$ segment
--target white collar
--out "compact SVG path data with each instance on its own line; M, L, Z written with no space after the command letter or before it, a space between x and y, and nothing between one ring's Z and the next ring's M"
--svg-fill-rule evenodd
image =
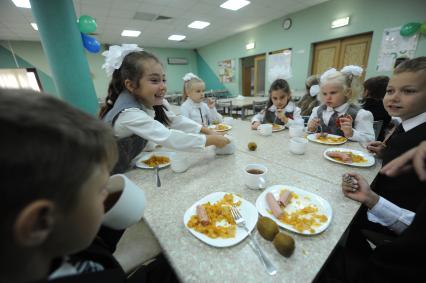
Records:
M291 100L285 107L284 110L284 112L294 112L295 105L294 104ZM275 105L273 105L268 108L269 111L274 112L276 111L276 109Z
M192 99L188 97L187 100L190 105L197 108L201 108L201 102L197 103L192 100Z
M334 108L327 106L327 107L326 111L331 112L337 111L339 113L346 113L349 107L349 103L347 102L339 106Z
M402 125L404 129L406 132L416 127L421 124L426 122L426 112L424 112L414 117L408 119L404 121L402 121Z

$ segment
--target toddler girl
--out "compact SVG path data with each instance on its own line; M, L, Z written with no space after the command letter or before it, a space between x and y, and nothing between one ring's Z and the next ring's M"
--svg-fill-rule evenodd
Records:
M115 173L123 172L128 169L132 162L146 146L153 148L155 144L179 150L203 149L207 146L214 145L220 148L229 143L228 139L220 135L213 134L214 132L200 125L185 117L176 115L168 109L164 96L166 92L166 82L163 67L159 60L153 55L145 51L134 44L124 44L120 46L111 46L109 50L103 53L106 58L106 62L103 66L112 78L108 90L105 106L101 108L100 117L112 126L116 137L118 138L119 160L113 171Z
M191 73L187 73L183 78L184 82L183 93L183 100L185 101L181 106L181 113L182 115L191 119L203 126L207 126L214 122L222 122L222 117L217 111L215 107L215 102L210 98L207 105L204 101L203 103L204 97L205 85L203 81L198 77Z
M291 100L291 93L290 88L286 80L282 79L276 79L272 84L269 91L269 100L265 110L255 115L252 119L252 129L257 129L260 124L265 123L272 123L282 125L290 125L297 120L302 120L300 114L301 110Z
M373 125L373 116L371 112L365 110L354 104L354 102L361 93L362 87L358 81L358 78L364 70L360 67L351 65L345 67L339 71L333 68L325 72L321 75L320 82L320 97L323 103L322 105L314 108L308 122L308 131L315 132L319 128L324 132L344 136L349 139L355 141L371 141L375 139L375 135Z

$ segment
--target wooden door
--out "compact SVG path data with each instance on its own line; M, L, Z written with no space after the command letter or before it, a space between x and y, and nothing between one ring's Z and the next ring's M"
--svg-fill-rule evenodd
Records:
M314 44L314 54L311 74L320 74L332 67L339 69L347 65L357 65L367 69L368 59L371 43L372 33L360 35ZM365 75L365 71L361 78L363 80Z
M265 93L265 60L266 56L264 55L259 55L254 58L254 96L256 96L260 93L266 94Z
M243 66L242 71L242 95L245 96L250 96L251 94L251 71L252 67L248 66Z

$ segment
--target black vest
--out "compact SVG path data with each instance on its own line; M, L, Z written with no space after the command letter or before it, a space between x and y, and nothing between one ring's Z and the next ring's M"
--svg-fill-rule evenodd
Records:
M324 122L323 117L323 112L326 111L327 107L325 104L317 108L317 116L320 120L321 127L323 132L327 132L328 133L337 135L344 136L344 135L343 131L339 128L337 127L335 119L332 119L333 115L329 120L327 126ZM355 119L358 113L361 108L352 104L349 104L349 107L346 113L352 117L353 121L355 121Z
M282 125L286 124L280 120L276 115L276 110L275 112L271 111L268 109L266 109L265 112L264 116L263 123L272 123ZM293 119L293 115L294 111L292 112L285 112L285 114L288 118Z

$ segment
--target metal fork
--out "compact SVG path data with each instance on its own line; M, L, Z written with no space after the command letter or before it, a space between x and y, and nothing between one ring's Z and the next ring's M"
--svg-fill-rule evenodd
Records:
M159 165L157 165L153 168L155 169L156 179L156 183L157 187L161 187L161 183L159 173Z
M269 275L274 275L278 272L276 268L263 252L257 242L253 236L250 232L246 225L246 221L245 220L242 216L239 211L235 206L231 206L231 212L234 219L237 225L245 229L249 236L251 241L257 252L256 254L257 254L267 271Z

